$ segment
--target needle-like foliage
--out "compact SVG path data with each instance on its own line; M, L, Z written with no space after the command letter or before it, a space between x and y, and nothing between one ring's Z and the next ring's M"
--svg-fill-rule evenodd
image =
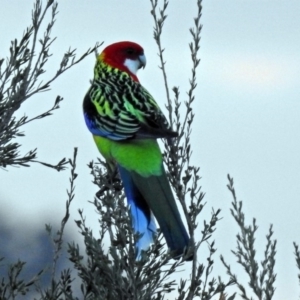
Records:
M51 107L41 114L33 117L23 116L18 119L15 115L25 101L29 101L31 97L40 93L47 91L51 88L51 84L61 75L76 64L83 60L86 56L94 52L99 45L87 50L80 58L76 59L76 50L70 49L64 54L62 59L55 74L46 76L46 69L48 65L48 61L51 56L51 46L56 38L51 36L51 33L56 20L58 4L52 0L48 0L44 6L42 0L37 0L32 11L32 24L26 28L21 39L14 39L11 43L8 57L0 59L0 167L5 168L9 166L30 166L30 162L39 162L46 166L51 167L59 171L65 169L67 162L64 158L55 165L35 160L37 157L37 148L34 149L25 154L21 154L20 148L21 148L20 140L25 134L21 129L25 124L51 115L55 110L59 108L60 102L64 99L60 96L57 96L52 107ZM50 14L50 21L46 27L45 31L41 32L42 23L44 24L45 17Z
M276 275L274 270L277 241L272 239L273 233L273 226L270 224L269 232L266 237L267 241L266 247L264 253L264 260L259 264L256 258L255 238L255 234L258 228L256 224L256 219L254 218L251 225L246 225L245 216L242 210L242 202L237 200L232 178L228 175L229 184L227 186L232 194L233 199L231 213L239 227L240 231L237 235L237 250L232 252L237 259L237 261L244 269L249 278L249 286L251 291L256 295L258 300L272 300L275 290L274 284L276 279ZM249 300L253 298L248 295L247 291L249 291L241 282L238 277L231 271L231 267L225 261L224 257L221 254L221 260L226 269L231 281L236 284L241 294L242 299Z

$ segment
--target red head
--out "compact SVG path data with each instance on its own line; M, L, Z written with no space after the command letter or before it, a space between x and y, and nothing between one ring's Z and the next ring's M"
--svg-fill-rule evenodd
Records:
M123 41L125 42L120 42L112 44L106 47L102 52L98 58L111 66L119 69L129 73L134 80L138 81L136 74L137 70L146 65L146 59L144 55L144 51L142 47L135 43L127 41Z

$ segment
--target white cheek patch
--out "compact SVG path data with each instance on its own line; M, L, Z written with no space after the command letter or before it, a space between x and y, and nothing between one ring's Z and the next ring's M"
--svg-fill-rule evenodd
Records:
M129 70L129 71L135 75L136 75L137 72L140 66L140 61L138 60L132 60L127 58L124 62L124 66L126 66Z

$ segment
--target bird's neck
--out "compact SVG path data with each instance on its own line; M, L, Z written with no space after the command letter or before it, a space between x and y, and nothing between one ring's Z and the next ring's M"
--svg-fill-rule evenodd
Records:
M105 77L110 74L113 73L117 75L118 74L125 73L131 77L133 81L139 82L139 81L136 75L131 72L130 71L126 66L122 65L115 66L114 64L108 64L108 63L101 60L98 60L95 67L94 72L94 78L97 79L103 78L103 76Z

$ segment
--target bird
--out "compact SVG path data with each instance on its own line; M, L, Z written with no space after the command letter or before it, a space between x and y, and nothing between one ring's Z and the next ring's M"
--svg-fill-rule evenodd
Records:
M147 250L157 234L156 219L165 239L172 258L177 259L184 256L190 244L190 239L180 215L163 163L163 157L156 139L163 138L170 140L177 137L178 133L172 130L165 116L152 96L140 83L137 76L137 71L146 66L146 59L143 48L139 44L129 41L123 41L108 45L97 57L94 69L94 77L83 102L83 112L86 125L91 133L99 151L109 166L116 166L122 182L129 207L134 231L140 235L136 245L136 257L140 257L143 250ZM192 260L191 256L185 260Z

